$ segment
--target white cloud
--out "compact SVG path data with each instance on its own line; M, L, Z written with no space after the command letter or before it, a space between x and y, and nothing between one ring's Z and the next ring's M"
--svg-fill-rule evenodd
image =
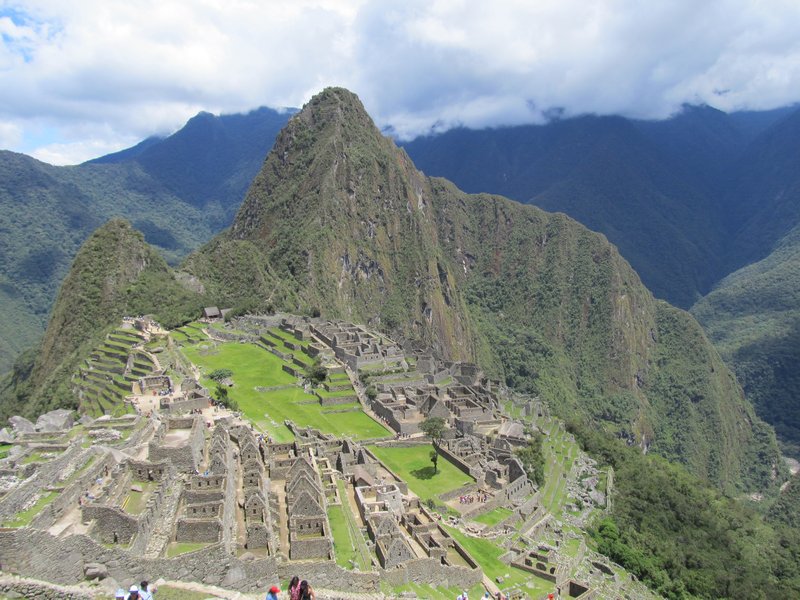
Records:
M324 85L345 85L358 93L381 125L391 124L404 137L457 124L481 126L539 121L547 110L560 106L568 114L591 112L647 117L666 117L685 102L706 102L724 109L768 108L800 101L800 2L785 0L755 3L748 0L597 0L497 0L487 3L462 0L346 1L173 0L81 1L40 0L0 2L0 120L23 132L21 136L0 135L3 145L58 160L73 160L93 148L119 148L122 143L175 129L199 110L234 113L262 105L299 106ZM43 142L28 131L44 127L56 134Z

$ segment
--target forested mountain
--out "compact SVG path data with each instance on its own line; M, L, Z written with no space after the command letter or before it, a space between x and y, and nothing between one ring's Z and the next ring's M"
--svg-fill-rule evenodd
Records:
M800 221L797 172L800 113L794 109L726 114L709 107L686 107L678 116L662 121L636 121L615 117L586 117L553 121L549 124L476 131L460 129L410 142L404 147L427 174L447 176L465 190L499 193L573 216L592 229L605 233L655 294L687 309L734 269L770 255L778 242ZM9 368L15 356L38 340L58 285L80 244L96 226L113 216L125 216L173 264L229 223L281 125L290 114L261 109L248 114L217 117L202 112L170 138L151 138L131 148L75 167L53 167L18 154L0 152L0 307L0 372ZM783 342L773 344L771 330L758 346L759 365L771 365L768 378L753 379L753 371L730 344L720 346L760 408L767 396L774 407L760 412L768 420L795 412L794 387L783 365L788 346ZM776 424L782 436L795 435L783 416ZM707 310L701 319L711 327ZM792 330L788 320L780 330ZM390 309L382 318L393 319ZM747 313L760 310L749 305Z
M185 128L164 139L151 138L131 149L78 166L54 167L20 154L0 151L0 328L0 373L7 371L18 353L35 344L42 334L55 294L79 247L94 229L115 215L127 218L173 265L229 223L260 164L289 115L262 108L249 114L215 117L204 112L188 122Z
M717 288L694 306L692 312L702 324L728 363L733 366L742 385L761 417L773 425L784 444L785 451L800 458L800 373L797 368L800 363L800 227L796 227L781 240L774 251L766 258L741 269L725 278Z
M380 134L356 97L345 90L329 89L319 95L288 123L253 183L230 229L189 258L184 266L216 304L274 308L370 323L418 347L433 348L446 358L477 360L488 372L520 390L543 395L561 415L580 414L635 442L689 466L694 472L729 489L758 482L767 485L770 474L749 469L770 464L753 459L758 452L774 453L769 429L756 418L736 382L691 316L653 298L615 248L604 238L563 215L554 215L495 196L468 196L445 180L428 178L418 172L405 153Z

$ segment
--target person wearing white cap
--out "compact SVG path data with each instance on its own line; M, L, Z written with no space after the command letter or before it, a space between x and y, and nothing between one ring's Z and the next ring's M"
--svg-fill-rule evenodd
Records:
M140 600L141 598L139 594L139 590L138 586L134 585L132 585L129 590L129 592L127 596L126 595L126 600Z
M118 589L115 594L115 600L124 600L126 596L126 591L122 588L118 588Z

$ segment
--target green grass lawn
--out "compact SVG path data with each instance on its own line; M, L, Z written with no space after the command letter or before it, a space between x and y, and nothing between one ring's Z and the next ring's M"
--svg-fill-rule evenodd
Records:
M342 507L339 505L329 505L328 510L328 518L330 523L334 546L336 561L339 566L350 569L350 561L356 559L356 553L353 541L351 537Z
M38 500L29 508L16 514L13 518L3 523L3 526L10 527L21 527L29 525L34 518L40 513L42 509L50 503L58 494L58 492L46 492L40 496Z
M455 489L475 480L460 470L443 456L438 457L438 472L434 474L433 468L430 458L432 447L427 443L419 446L401 447L386 447L370 446L370 450L391 470L408 483L409 487L423 500L437 497L441 494Z
M488 512L478 516L473 519L475 521L490 526L496 525L514 513L511 510L503 507L498 507Z
M135 484L142 488L141 492L130 490L126 499L123 504L123 509L128 513L134 515L138 515L142 513L146 507L147 500L157 486L156 482L137 482Z
M10 451L13 445L11 444L0 444L0 459L6 458Z
M197 551L209 545L208 543L177 542L172 542L168 544L166 551L166 557L169 558L182 554ZM159 592L158 598L162 597Z
M224 343L209 351L204 351L196 346L183 348L186 357L198 366L207 374L218 368L230 368L233 372L234 387L230 388L229 395L238 402L241 411L276 442L292 441L293 436L283 423L288 418L301 427L312 426L323 432L360 439L366 439L387 437L392 433L360 410L352 412L330 412L359 405L353 404L330 407L322 407L314 396L307 394L298 386L266 392L255 391L257 387L267 387L296 384L296 379L282 370L283 360L255 344ZM205 378L203 384L213 391L216 384Z
M210 598L217 598L219 597L203 592L193 591L167 585L159 586L155 596L160 600L207 600Z
M479 565L483 571L491 580L496 582L496 577L503 577L503 583L498 585L502 589L519 586L528 593L531 597L536 598L555 591L555 586L549 582L520 569L505 564L499 558L505 551L490 540L470 537L454 527L444 526L451 536L458 541L461 545Z
M392 597L398 597L404 592L414 592L419 600L453 600L464 591L461 587L435 587L414 583L410 583L399 586L391 586L385 582L380 586L385 595ZM467 590L469 598L473 600L480 600L483 596L485 590L482 584L477 584Z

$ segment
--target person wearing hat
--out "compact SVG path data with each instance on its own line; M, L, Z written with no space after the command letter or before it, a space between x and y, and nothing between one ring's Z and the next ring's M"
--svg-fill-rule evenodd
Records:
M126 593L124 589L119 587L115 594L115 600L123 600L125 599Z
M278 595L280 591L278 587L273 585L269 590L266 596L266 600L278 600Z
M138 586L134 585L132 585L129 590L129 592L127 596L126 595L126 600L141 600L141 598L139 594L139 590Z

